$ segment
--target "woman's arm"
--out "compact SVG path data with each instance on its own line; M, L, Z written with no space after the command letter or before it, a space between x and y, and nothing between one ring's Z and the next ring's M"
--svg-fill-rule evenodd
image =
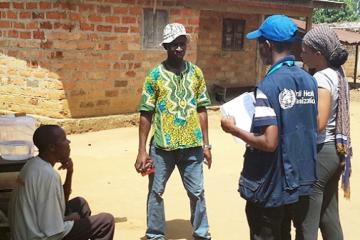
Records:
M331 111L331 95L329 90L323 88L319 88L318 91L318 115L317 119L318 125L318 132L321 132L326 128Z

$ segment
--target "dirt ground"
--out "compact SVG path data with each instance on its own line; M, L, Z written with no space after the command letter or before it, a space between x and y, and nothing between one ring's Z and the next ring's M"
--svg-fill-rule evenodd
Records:
M131 127L70 136L72 151L72 156L75 166L75 171L73 181L73 197L79 195L85 197L92 207L94 213L103 212L109 212L121 220L116 226L115 240L131 240L144 239L144 234L146 227L146 210L147 178L136 173L133 166L137 153L138 139L138 132L136 127ZM249 232L244 211L245 202L239 195L237 191L238 178L242 165L242 155L244 151L244 146L235 143L232 137L222 132L220 125L220 113L212 110L209 114L210 141L213 146L213 165L211 170L205 169L205 184L208 215L213 239L224 240L248 239ZM354 149L353 168L351 180L352 184L351 200L345 200L342 196L342 191L339 192L341 218L345 239L350 240L359 239L360 231L360 159L358 153L358 147L360 143L360 91L353 91L353 100L351 104L351 130ZM175 171L169 181L164 195L167 229L166 238L176 240L184 239L190 240L192 231L189 221L190 210L188 200L177 171Z

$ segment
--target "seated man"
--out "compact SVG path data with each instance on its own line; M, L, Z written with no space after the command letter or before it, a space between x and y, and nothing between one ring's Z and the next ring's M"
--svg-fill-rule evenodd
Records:
M36 130L33 136L33 141L35 145L39 150L39 155L29 160L22 169L17 180L17 185L10 202L9 211L9 221L11 229L11 236L13 240L46 239L56 240L59 239L69 240L106 239L113 239L114 231L114 219L112 215L107 213L101 213L97 215L91 216L91 211L86 201L82 198L76 198L68 201L71 190L71 185L73 170L73 164L70 155L70 141L68 140L64 131L61 127L54 125L43 125ZM64 185L62 186L60 175L52 167L58 162L62 164L59 169L64 169L67 171Z

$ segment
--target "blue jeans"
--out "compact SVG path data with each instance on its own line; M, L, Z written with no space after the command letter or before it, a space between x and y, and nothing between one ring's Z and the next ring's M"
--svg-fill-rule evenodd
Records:
M180 149L171 151L167 151L157 148L153 145L150 146L150 155L154 163L155 169L155 173L149 176L149 185L147 203L147 229L146 233L147 239L162 239L165 234L165 221L164 204L162 196L165 190L166 184L176 165L181 176L184 187L190 200L191 218L190 220L193 228L193 236L198 238L209 239L208 230L209 229L204 195L203 178L203 151L201 147L190 148L186 149Z

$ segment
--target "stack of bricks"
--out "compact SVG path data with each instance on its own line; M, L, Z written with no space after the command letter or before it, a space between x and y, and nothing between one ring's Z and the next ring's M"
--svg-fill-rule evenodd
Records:
M197 62L197 43L199 28L199 11L183 7L180 0L157 0L154 6L155 1L149 0L105 0L101 1L91 0L60 1L56 0L24 1L13 0L8 2L2 1L0 7L0 110L19 111L56 118L76 118L128 113L135 112L139 101L145 75L156 64L161 62L166 56L163 50L147 50L142 48L143 8L153 8L169 10L169 22L179 22L184 24L192 37L192 43L188 50L188 59Z

